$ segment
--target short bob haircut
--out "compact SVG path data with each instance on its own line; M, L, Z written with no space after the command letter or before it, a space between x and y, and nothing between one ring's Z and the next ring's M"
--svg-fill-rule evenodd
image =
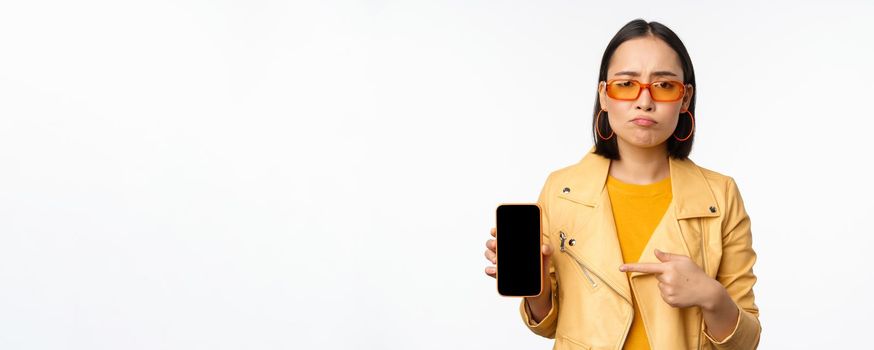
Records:
M599 81L607 81L608 66L613 55L618 46L628 40L648 36L654 36L664 41L678 54L684 77L684 84L691 84L695 89L688 109L694 116L695 110L695 99L698 91L695 81L694 69L689 55L683 43L673 31L664 25L655 21L649 22L639 18L629 22L619 30L609 43L604 52L601 63L599 77ZM601 113L600 125L596 125L598 112L601 108L600 100L597 91L592 119L593 135L595 146L595 153L610 159L618 160L620 157L616 137L612 137L606 141L599 139L596 127L600 128L602 135L609 135L612 131L609 125L606 111ZM678 141L672 136L667 139L667 148L669 156L676 159L686 159L690 154L695 135L691 135L684 141ZM673 134L681 138L685 137L692 127L692 122L687 113L681 113L677 126Z

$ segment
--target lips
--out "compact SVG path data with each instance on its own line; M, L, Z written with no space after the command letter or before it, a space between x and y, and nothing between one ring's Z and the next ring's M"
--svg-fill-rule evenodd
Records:
M653 119L645 117L640 116L635 118L631 121L631 122L637 125L642 126L648 126L656 124L656 123Z

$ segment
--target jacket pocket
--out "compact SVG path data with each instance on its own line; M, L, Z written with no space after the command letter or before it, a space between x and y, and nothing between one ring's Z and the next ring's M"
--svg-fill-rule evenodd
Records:
M562 336L562 347L559 349L576 350L591 350L590 346L585 344L566 335Z

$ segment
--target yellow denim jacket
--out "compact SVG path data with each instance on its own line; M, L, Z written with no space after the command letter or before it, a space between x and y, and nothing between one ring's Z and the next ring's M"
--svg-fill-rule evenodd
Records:
M537 200L542 210L543 240L553 246L554 252L549 269L552 291L552 310L538 323L534 323L523 297L519 309L524 323L533 333L556 340L553 349L621 349L633 318L631 292L635 293L652 350L703 349L754 349L758 347L761 331L758 308L754 301L753 286L757 279L752 270L757 254L752 248L751 225L734 178L698 166L691 160L669 159L673 198L664 217L653 233L643 252L651 252L655 249L691 257L705 272L723 285L739 309L739 317L732 334L718 342L708 334L700 307L674 308L662 300L655 275L632 272L630 279L617 268L623 263L608 193L605 184L611 160L594 153L594 146L578 163L551 172ZM654 254L643 254L639 262L659 262Z

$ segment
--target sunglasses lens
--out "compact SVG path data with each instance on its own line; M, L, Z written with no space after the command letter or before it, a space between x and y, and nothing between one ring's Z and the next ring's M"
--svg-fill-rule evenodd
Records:
M650 90L653 100L660 101L673 101L677 100L682 97L683 93L683 86L675 82L665 81L654 82L650 87Z
M637 82L629 80L615 80L606 86L607 93L609 97L616 99L623 100L628 100L635 99L638 95L639 90L640 86Z
M682 83L670 81L658 81L651 84L650 89L651 98L656 101L677 101L682 97L684 92ZM638 98L641 87L639 82L632 80L617 80L610 82L607 86L607 95L613 99L622 100L634 100Z

